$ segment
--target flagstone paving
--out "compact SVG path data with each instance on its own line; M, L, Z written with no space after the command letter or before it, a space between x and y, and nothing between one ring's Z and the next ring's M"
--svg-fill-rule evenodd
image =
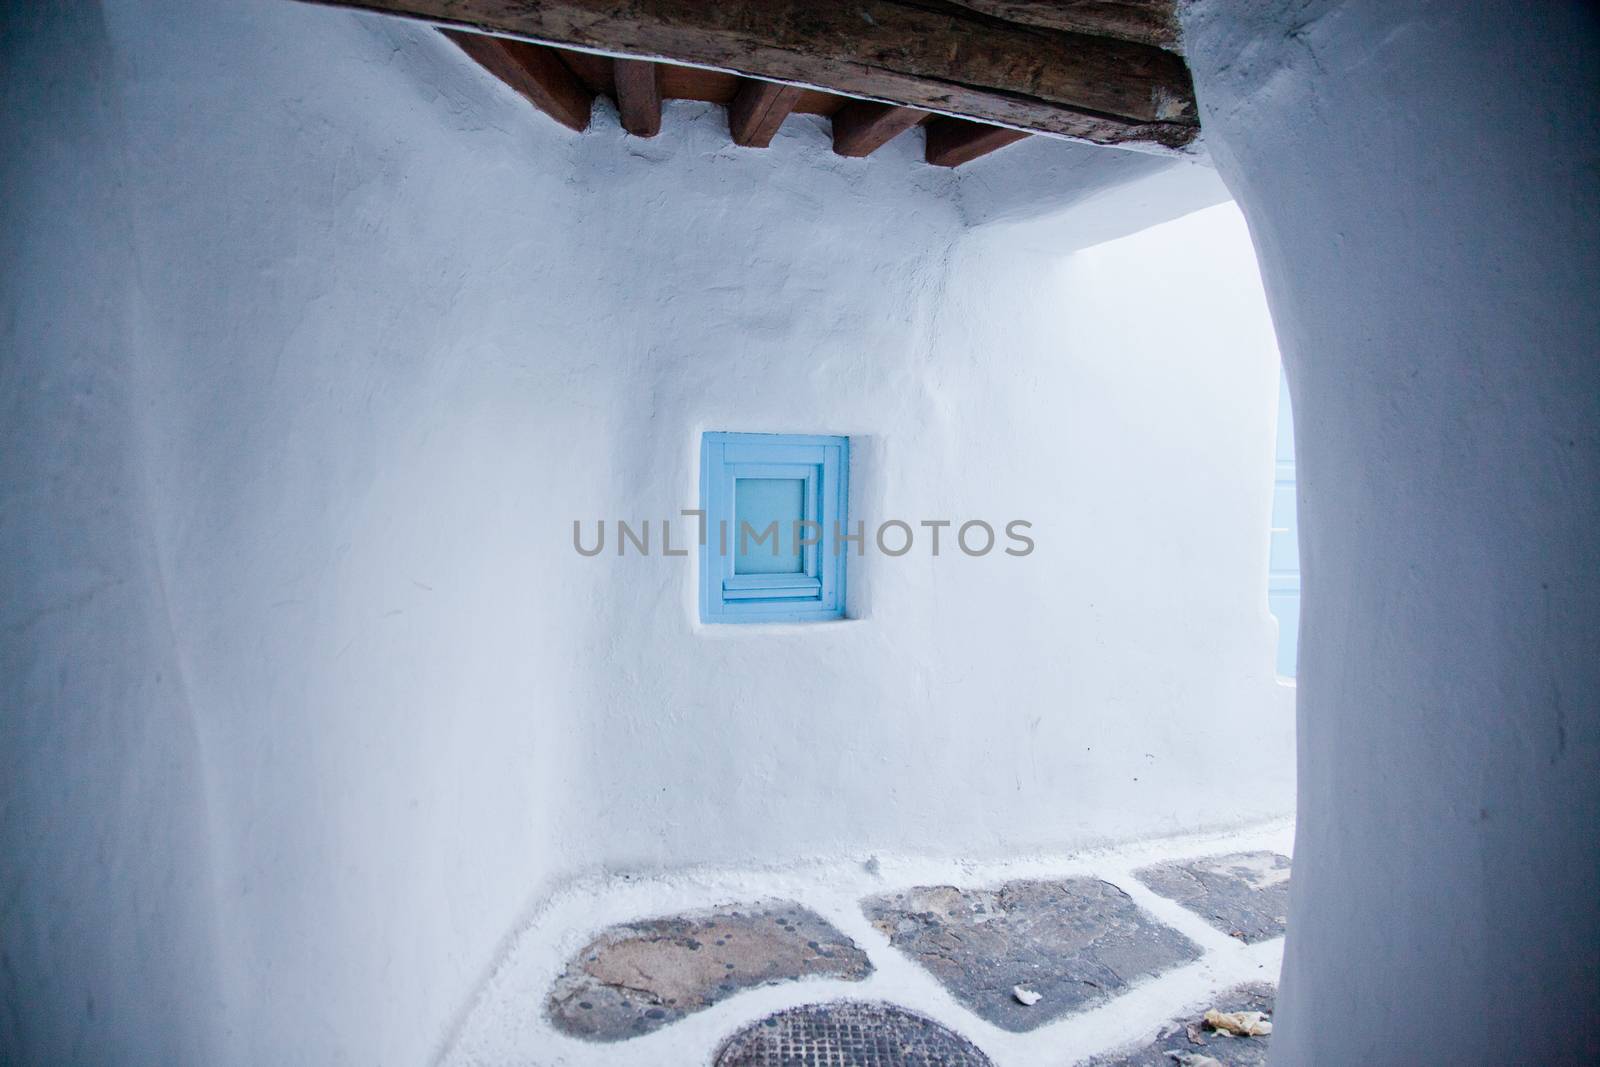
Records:
M548 996L548 1013L557 1029L569 1035L599 1041L614 1041L649 1033L746 989L813 976L861 981L873 971L867 956L855 943L814 912L791 901L768 901L619 925L606 930L570 960Z
M1290 858L1270 851L1236 853L1154 865L1135 871L1135 876L1153 891L1184 906L1221 931L1250 944L1285 935L1290 871Z
M891 944L930 971L956 998L982 1018L1006 1030L1025 1032L1118 994L1135 980L1199 958L1202 951L1189 938L1147 916L1121 889L1093 877L1055 881L1018 879L993 889L960 889L950 886L928 886L870 898L862 903L869 920L890 938ZM1016 990L1039 994L1036 1003L1024 1005Z
M995 1061L1018 1067L1261 1067L1271 1037L1226 1037L1200 1025L1204 1009L1271 1011L1271 979L1280 965L1289 871L1287 826L1192 842L1154 842L1068 860L1052 874L1047 864L899 861L897 867L839 862L777 872L731 871L652 879L618 878L556 895L518 939L482 989L440 1061L446 1067L558 1062L573 1067L658 1067L665 1063L745 1067L792 1064L868 1067L991 1067Z
M1172 1020L1161 1030L1156 1039L1132 1051L1091 1059L1083 1067L1209 1067L1206 1057L1223 1067L1263 1067L1267 1059L1271 1036L1232 1037L1208 1029L1203 1023L1203 1009L1188 1016ZM1224 1012L1259 1011L1270 1016L1274 1006L1276 988L1268 983L1250 983L1226 991L1215 997L1209 1006Z

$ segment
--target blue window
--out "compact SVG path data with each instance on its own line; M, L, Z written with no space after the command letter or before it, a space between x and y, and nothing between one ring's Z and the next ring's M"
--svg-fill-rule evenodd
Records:
M705 513L705 532L700 551L700 611L706 623L813 621L844 617L846 553L838 550L840 532L848 532L847 517L849 453L847 437L716 432L703 434L701 461L701 506Z

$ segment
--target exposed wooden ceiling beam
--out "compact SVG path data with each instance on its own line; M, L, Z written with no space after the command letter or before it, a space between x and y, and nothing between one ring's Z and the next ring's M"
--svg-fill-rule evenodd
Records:
M932 165L955 167L1030 136L1024 131L948 118L931 120L926 127L925 161Z
M662 98L660 72L657 63L617 58L615 62L614 81L622 127L630 133L642 137L654 137L661 129Z
M728 115L730 132L735 143L747 147L767 147L783 121L792 111L802 92L799 87L750 79L744 82L729 107Z
M558 122L580 131L588 126L595 93L609 89L617 99L623 127L638 136L654 136L660 131L664 66L644 60L606 59L488 35L442 30L459 48ZM955 167L1030 135L1024 131L929 114L918 109L850 99L832 115L835 152L848 156L866 156L912 126L928 119L925 157L928 164ZM741 79L729 105L729 129L734 142L747 147L767 147L786 117L804 97L819 95L791 85L753 79Z
M508 0L317 0L481 29L557 45L595 49L736 71L755 77L814 85L852 95L1107 144L1142 143L1176 148L1188 144L1198 132L1198 115L1189 71L1181 57L1158 47L1045 25L1027 25L986 14L951 0L858 0L852 3L817 3L810 0Z
M1181 43L1175 3L1171 0L951 0L956 4L983 14L1020 23L1146 44L1181 54Z
M837 154L852 157L864 157L925 118L928 114L921 110L867 101L854 100L848 103L835 114L832 119L833 147Z
M656 63L662 99L689 99L727 105L731 103L743 80L738 75L710 69L662 62ZM559 50L560 58L594 94L615 97L614 63L611 57L595 53L572 50ZM830 116L845 104L848 98L814 90L803 91L794 109L794 113L810 113Z
M587 128L591 114L593 93L578 80L552 49L516 40L447 30L442 32L476 62L558 122L580 132Z

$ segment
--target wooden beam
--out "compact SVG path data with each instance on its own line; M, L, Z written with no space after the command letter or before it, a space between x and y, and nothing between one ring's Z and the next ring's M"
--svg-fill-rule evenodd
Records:
M590 119L593 95L562 62L553 49L520 41L443 29L441 32L483 67L556 121L578 132L586 129Z
M670 64L660 64L663 97L669 99L688 99L716 103L725 106L731 103L740 88L741 80L736 74Z
M654 137L660 132L662 105L661 81L658 65L652 62L618 58L615 62L615 86L622 127L630 133L642 137Z
M1181 54L1180 33L1175 0L951 0L956 4L986 15L1022 24L1045 27L1145 44Z
M558 56L593 96L615 97L614 61L610 56L564 49L557 51Z
M1152 45L994 17L951 0L856 0L848 4L811 0L343 0L317 0L481 29L540 42L724 69L767 80L801 83L850 95L1107 144L1135 142L1176 148L1189 144L1198 132L1198 115L1190 75L1182 57Z
M922 121L928 114L921 110L868 101L854 100L844 105L832 118L833 148L838 155L853 157L864 157L877 149L894 137Z
M661 78L661 91L664 99L688 99L715 103L727 106L732 102L743 82L738 75L701 68L684 66L668 63L657 63ZM814 90L803 90L793 109L793 113L806 113L830 116L847 102L846 98Z
M764 81L745 80L729 107L728 115L730 132L735 143L747 147L767 147L785 118L791 113L802 92L799 87Z
M926 127L925 161L936 166L955 167L1029 136L1027 132L1004 127L980 124L957 119L941 118L929 122Z

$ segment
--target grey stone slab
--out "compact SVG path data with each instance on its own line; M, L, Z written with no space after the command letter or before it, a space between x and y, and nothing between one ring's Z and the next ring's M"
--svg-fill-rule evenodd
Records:
M1181 1067L1203 1062L1202 1057L1210 1057L1226 1067L1262 1067L1266 1064L1271 1035L1252 1037L1231 1037L1208 1030L1202 1023L1205 1008L1189 1016L1172 1020L1161 1031L1155 1040L1130 1051L1091 1059L1083 1067ZM1225 991L1206 1007L1225 1012L1258 1011L1270 1015L1274 1007L1275 987L1269 983L1250 983Z
M1136 871L1135 876L1153 891L1175 901L1204 918L1210 925L1249 944L1285 935L1290 865L1290 858L1268 851L1229 854L1155 865Z
M936 976L952 995L984 1019L1009 1031L1024 1032L1120 993L1135 980L1198 958L1201 951L1186 937L1146 915L1117 887L1091 877L1060 881L1018 880L992 890L926 886L864 900L865 915L900 949ZM1012 993L1018 984L1041 995L1037 1003L1025 1007Z
M861 981L873 970L865 953L821 916L791 901L765 901L631 923L609 928L572 958L548 995L547 1010L555 1027L568 1035L598 1041L615 1041L651 1032L746 989L813 976Z
M796 1067L800 1065L840 1065L844 1067L992 1067L992 1062L974 1044L931 1019L889 1004L845 1001L826 1004L809 1005L778 1012L750 1025L729 1038L716 1055L713 1067Z

